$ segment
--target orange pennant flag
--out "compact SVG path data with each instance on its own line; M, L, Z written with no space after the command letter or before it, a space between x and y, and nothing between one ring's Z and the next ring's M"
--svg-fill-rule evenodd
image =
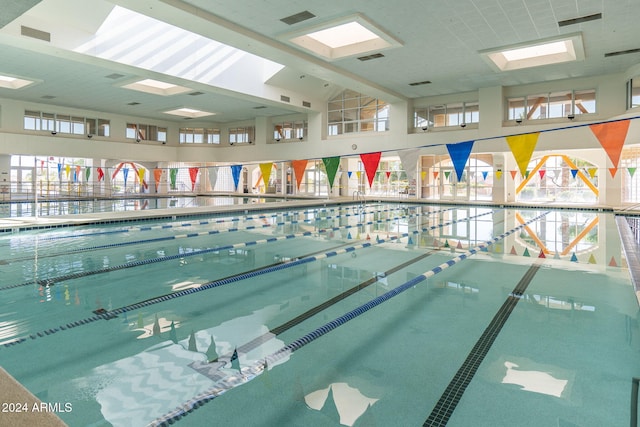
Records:
M618 169L616 168L618 167L613 167L615 168L609 168L610 173L612 178L614 178Z
M302 182L304 174L308 161L309 160L293 160L291 162L293 170L294 170L297 188L299 190L301 182Z
M612 122L588 125L596 137L612 162L613 166L618 167L620 156L628 131L630 120L621 120Z
M510 173L512 177L512 179L515 179L515 177L517 173L517 171L515 170L511 170Z

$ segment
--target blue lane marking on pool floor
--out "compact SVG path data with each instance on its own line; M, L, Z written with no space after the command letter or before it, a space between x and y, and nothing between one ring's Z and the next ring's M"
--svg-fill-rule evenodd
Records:
M424 423L422 427L440 427L446 425L462 396L507 320L541 266L539 262L530 267L503 304L478 340L436 404L428 418Z

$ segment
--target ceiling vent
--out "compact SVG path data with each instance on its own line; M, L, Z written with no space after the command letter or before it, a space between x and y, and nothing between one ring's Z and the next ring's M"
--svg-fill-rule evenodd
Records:
M45 95L40 98L45 99L54 99L57 97L55 96L49 95Z
M380 53L375 53L377 54L365 55L367 56L358 57L357 59L361 61L366 61L370 60L384 57L384 55Z
M307 101L302 101L303 108L304 107L311 108L311 103Z
M315 17L315 15L308 11L304 11L299 13L298 13L281 19L281 21L289 25L293 25L300 22L310 19Z
M39 30L24 26L21 26L21 35L24 36L33 38L48 42L52 41L51 40L51 34L47 32Z
M289 103L290 101L290 97L282 95L281 94L280 100L281 98L281 101Z
M409 86L418 86L423 85L430 84L433 82L426 80L428 81L425 81L409 83Z
M598 20L602 18L602 14L601 13L598 13L594 14L581 17L560 21L558 22L558 26L561 27L587 22L595 20Z
M126 105L128 105L132 106L139 105L141 104L138 102L131 102Z
M205 94L202 92L197 91L195 92L190 93L187 95L193 96L197 96Z
M254 107L252 108L257 110L260 109L264 109L268 108L265 106L255 106L257 107Z
M117 73L113 73L108 75L107 74L106 78L114 80L124 77L124 75Z
M640 48L635 48L637 49L632 49L621 51L612 52L606 53L605 52L604 57L609 57L623 55L627 54L640 53Z

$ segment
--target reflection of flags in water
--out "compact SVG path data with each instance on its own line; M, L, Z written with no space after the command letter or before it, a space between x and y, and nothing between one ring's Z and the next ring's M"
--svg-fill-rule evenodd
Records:
M230 359L231 364L231 368L236 370L240 371L239 357L238 356L237 349L234 349L234 351Z

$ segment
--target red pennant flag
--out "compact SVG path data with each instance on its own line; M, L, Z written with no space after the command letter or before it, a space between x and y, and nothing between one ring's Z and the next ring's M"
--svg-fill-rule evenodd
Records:
M102 168L100 167L98 167L97 170L98 178L98 182L102 181L104 178L104 172Z
M199 171L199 168L197 167L193 167L189 168L189 173L192 185L192 191L194 191L196 179Z
M381 152L372 153L360 154L360 157L363 163L370 187L372 186L372 183L375 177L376 170L379 164L381 156Z
M546 171L547 170L539 170L538 172L541 180L542 179L543 179L545 175Z
M510 173L512 177L512 179L515 179L515 177L517 173L517 171L515 170L511 170Z
M389 171L384 172L386 173L387 181L390 177L391 172Z

